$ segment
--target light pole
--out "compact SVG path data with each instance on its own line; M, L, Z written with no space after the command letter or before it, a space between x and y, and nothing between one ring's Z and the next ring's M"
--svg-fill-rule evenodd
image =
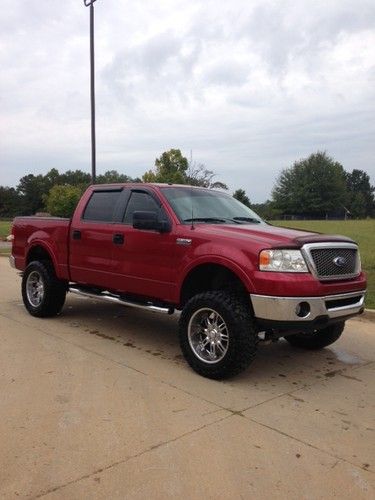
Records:
M92 184L94 184L96 180L96 139L95 116L95 77L94 54L94 5L93 5L96 0L83 0L86 7L90 7L90 83L91 105L91 147L92 169Z

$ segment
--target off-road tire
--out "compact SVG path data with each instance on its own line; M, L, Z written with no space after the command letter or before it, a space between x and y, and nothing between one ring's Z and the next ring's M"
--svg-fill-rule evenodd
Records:
M29 313L33 316L38 317L53 317L60 313L65 302L67 287L66 282L62 281L57 278L52 264L48 261L33 261L28 265L23 274L22 281L22 295L24 304ZM31 288L34 282L35 287L40 286L41 291L39 296L36 291L34 298Z
M316 350L321 349L333 343L338 340L344 330L345 322L339 322L328 326L322 329L316 330L312 333L299 333L291 335L285 336L285 340L286 340L292 345L301 348L311 350Z
M183 310L179 322L179 339L182 352L186 360L193 369L202 376L213 379L224 379L235 375L246 369L254 358L256 353L258 337L250 310L250 303L241 295L226 291L210 291L196 295L188 301ZM195 316L206 309L214 311L224 321L228 338L227 349L223 358L217 362L200 360L189 341L189 327Z

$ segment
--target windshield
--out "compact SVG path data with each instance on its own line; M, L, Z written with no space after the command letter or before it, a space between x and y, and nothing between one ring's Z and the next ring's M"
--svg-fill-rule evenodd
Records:
M180 221L187 224L192 222L203 223L217 223L246 224L263 223L262 219L249 208L228 194L208 189L201 189L186 187L166 187L161 189Z

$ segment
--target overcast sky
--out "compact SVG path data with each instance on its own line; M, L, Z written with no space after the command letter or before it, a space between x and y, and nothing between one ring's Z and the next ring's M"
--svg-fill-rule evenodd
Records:
M356 167L367 171L375 185L375 0L283 0L277 1L259 0L96 0L95 5L96 46L97 164L98 174L114 168L131 176L140 176L154 165L155 158L167 149L176 148L217 173L217 179L227 183L231 189L244 188L253 203L269 198L275 180L281 169L318 150L325 150L349 171ZM52 168L90 170L89 43L89 9L84 7L82 0L1 0L0 23L0 185L16 185L22 175L45 173Z

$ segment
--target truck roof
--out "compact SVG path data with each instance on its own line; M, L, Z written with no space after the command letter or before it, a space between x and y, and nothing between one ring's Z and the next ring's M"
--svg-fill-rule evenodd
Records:
M195 186L188 184L161 183L148 183L138 182L140 183L133 182L125 183L120 183L98 184L92 184L88 189L102 188L125 187L123 186L130 187L140 187L138 188L147 187L154 187L159 188L163 187L170 188L178 188L201 189L206 189L212 191L220 191L216 189L212 189L201 186Z

